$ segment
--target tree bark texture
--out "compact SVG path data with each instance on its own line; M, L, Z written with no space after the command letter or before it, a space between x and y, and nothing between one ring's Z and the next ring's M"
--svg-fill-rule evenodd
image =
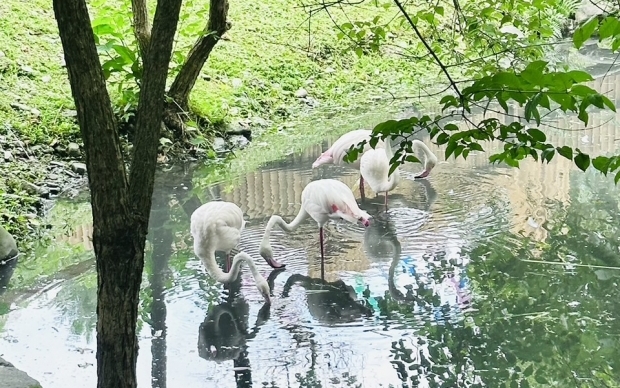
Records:
M147 54L149 45L150 44L151 28L149 21L146 0L132 0L133 21L134 25L134 31L141 53L142 58Z
M165 84L172 46L182 0L158 0L151 39L144 61L144 72L137 117L134 159L128 182L120 147L118 132L97 51L85 0L53 0L54 10L64 51L68 74L85 148L94 227L93 240L98 272L97 370L98 388L133 388L137 386L136 371L138 344L136 333L137 311L144 260L144 249L151 203L158 142L163 110Z
M201 71L211 52L223 34L230 29L231 25L227 20L229 5L228 0L210 0L210 10L206 33L198 39L190 51L180 71L177 75L171 86L168 94L182 110L187 110L188 106L189 95Z
M130 184L130 198L134 208L135 215L145 222L140 223L146 235L151 206L160 130L162 123L166 82L174 38L176 32L182 0L158 0L157 8L155 13L150 44L147 54L143 59L144 63L143 75L137 112L134 143L134 152L129 180Z
M78 114L78 119L85 147L94 227L93 242L96 258L98 277L97 367L98 387L137 387L135 370L138 346L135 330L136 325L138 297L143 263L143 251L139 249L141 236L137 233L130 211L127 180L120 149L115 120L96 49L87 8L84 0L54 0L54 8L64 52L70 83Z

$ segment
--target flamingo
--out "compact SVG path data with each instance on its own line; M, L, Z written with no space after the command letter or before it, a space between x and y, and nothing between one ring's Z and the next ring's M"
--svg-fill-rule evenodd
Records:
M347 166L359 170L360 168L360 161L358 159L350 163L345 162L344 158L351 146L354 146L365 140L369 142L372 131L360 129L351 131L343 135L333 143L331 147L320 155L315 161L312 166L312 168L316 168L324 164L334 164ZM359 186L362 199L365 197L364 188L364 177L360 174ZM381 140L376 146L377 149L385 146ZM364 148L364 152L373 148L367 143Z
M368 141L363 150L365 152L373 148L369 146L372 130L365 130L361 129L348 132L335 141L330 148L321 154L313 163L312 168L316 168L324 164L332 164L348 166L358 170L360 169L360 158L351 163L344 162L344 158L351 146L354 146L365 140ZM416 139L411 142L414 150L419 149L425 154L424 171L413 178L424 178L428 176L437 163L437 158L429 148L421 141ZM364 177L360 174L360 193L363 200L364 196ZM385 148L384 141L379 141L374 149L381 148Z
M199 257L211 276L221 283L229 283L237 279L242 262L246 262L250 269L255 280L258 290L265 299L266 303L270 303L270 288L267 282L258 271L251 257L243 252L236 254L230 266L230 251L239 244L241 231L245 225L242 211L236 204L220 201L215 201L204 204L194 211L191 216L190 228L194 241L194 252ZM215 251L223 251L227 253L227 266L230 272L224 273L215 262Z
M329 219L343 219L355 225L358 221L366 227L370 225L369 214L360 209L350 188L340 181L333 179L321 179L309 183L303 190L301 196L301 209L293 221L288 225L279 215L274 215L270 218L265 230L260 247L260 255L273 267L274 263L279 266L284 266L275 261L269 239L272 228L277 224L283 231L290 232L294 230L309 216L316 221L319 227L319 234L322 269L324 264L324 246L323 227Z
M398 168L389 176L390 162L393 156L391 139L388 136L385 140L385 147L382 149L371 149L365 152L360 159L360 169L361 175L375 193L385 192L385 208L387 211L388 199L388 192L394 189L398 184L400 180L400 172Z

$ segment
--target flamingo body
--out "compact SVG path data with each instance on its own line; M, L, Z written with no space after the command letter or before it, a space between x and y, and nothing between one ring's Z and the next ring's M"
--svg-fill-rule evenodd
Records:
M269 294L270 290L267 282L258 271L251 257L243 252L237 253L230 266L229 254L239 243L241 232L244 228L245 224L242 211L236 204L220 201L215 201L204 204L193 212L191 216L190 230L194 240L194 252L199 257L211 276L221 283L229 283L237 279L242 262L246 262L250 269L255 279L257 287L267 302L270 302ZM215 251L223 251L227 253L227 264L229 272L225 273L218 267L215 258Z
M244 220L242 210L234 203L222 201L213 201L202 205L193 213L191 218L192 226L196 228L195 233L205 235L207 226L212 223L216 223L220 226L216 230L217 235L213 245L216 251L222 251L226 253L227 257L227 266L226 271L230 270L231 263L230 258L230 252L239 244L241 233L245 226L246 221ZM194 229L191 233L194 234Z
M371 149L365 152L360 159L360 171L361 175L375 193L385 192L385 205L387 210L388 192L394 189L398 184L400 180L400 172L398 168L389 176L390 161L393 156L391 140L388 136L384 149Z
M309 183L302 192L301 199L302 203L300 211L292 222L288 224L279 216L273 215L267 224L260 248L260 254L272 267L277 268L283 266L273 259L273 253L269 240L271 231L276 224L287 233L293 231L309 216L318 224L320 233L321 259L324 260L323 227L330 219L343 219L352 223L359 222L365 226L370 224L368 213L360 209L350 188L340 181L332 179L321 179Z

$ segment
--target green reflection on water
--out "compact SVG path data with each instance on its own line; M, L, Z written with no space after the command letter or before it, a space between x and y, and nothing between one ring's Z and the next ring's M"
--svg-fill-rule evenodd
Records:
M392 344L393 364L405 387L417 386L420 380L427 380L430 387L535 387L620 387L620 326L616 318L619 311L618 270L527 262L522 260L620 267L617 191L612 181L592 172L585 174L577 172L571 175L570 204L564 205L558 201L548 203L552 222L543 225L549 232L543 245L506 231L497 235L490 241L481 240L465 253L471 260L467 272L476 296L471 309L461 320L445 319L439 324L427 319L422 325L411 309L415 302L428 310L437 305L437 296L431 293L419 294L408 304L399 303L388 293L380 306L384 316L401 315L418 328L418 340L403 339Z

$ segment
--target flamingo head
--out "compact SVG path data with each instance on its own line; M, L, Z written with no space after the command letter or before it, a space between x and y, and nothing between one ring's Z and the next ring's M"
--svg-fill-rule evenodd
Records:
M273 258L273 251L272 253L271 247L265 244L261 244L260 249L260 254L270 267L277 269L284 268L285 264L280 263Z
M331 153L325 152L318 157L312 165L312 168L316 168L321 165L333 163L333 157Z
M259 291L264 298L266 304L271 304L270 293L270 288L267 281L263 278L264 279L257 279L256 285Z
M369 214L365 212L360 209L360 212L359 216L357 220L365 227L371 226L370 225L370 218L371 218Z
M425 168L423 172L416 176L414 177L417 179L425 178L431 173L432 169L436 166L437 162L437 158L427 158L425 161Z

